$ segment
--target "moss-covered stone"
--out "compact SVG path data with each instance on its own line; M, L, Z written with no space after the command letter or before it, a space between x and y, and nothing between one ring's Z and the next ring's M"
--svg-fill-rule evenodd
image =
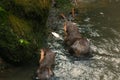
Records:
M45 46L46 45L47 33L46 21L48 16L50 4L50 0L8 0L1 0L0 3L0 39L0 56L7 61L11 63L16 64L25 63L29 61L34 57L35 53L35 51L41 47Z

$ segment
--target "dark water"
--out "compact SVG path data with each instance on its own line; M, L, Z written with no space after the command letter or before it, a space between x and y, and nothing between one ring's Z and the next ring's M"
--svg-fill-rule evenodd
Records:
M103 6L98 3L100 1L98 0L80 0L81 2L89 4L88 3L95 5L95 6L88 8L90 5L87 7L85 7L85 11L82 13L78 14L78 18L77 22L79 25L80 32L86 37L90 40L91 44L91 49L94 51L91 53L93 56L94 57L83 59L77 59L73 57L64 49L63 40L60 40L56 38L51 35L49 37L48 44L51 49L55 52L56 52L56 64L54 70L55 75L55 79L53 80L120 80L120 35L120 0L99 0L105 2ZM35 67L25 67L23 68L19 68L11 70L8 71L1 75L0 73L0 80L32 80L31 76L32 76L35 70ZM53 27L57 27L58 28L55 32L61 35L62 39L63 37L63 24L64 20L55 20Z
M27 65L29 66L19 67L13 67L9 69L7 69L7 70L3 72L1 70L0 75L0 80L32 80L34 74L36 69L36 66ZM32 61L32 63L33 63L33 62Z

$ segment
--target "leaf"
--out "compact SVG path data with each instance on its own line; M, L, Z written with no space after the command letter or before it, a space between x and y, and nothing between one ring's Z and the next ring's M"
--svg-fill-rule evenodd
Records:
M52 32L53 35L57 38L59 38L60 37L58 33Z
M22 39L21 39L19 40L20 44L25 44L26 45L30 43L26 40Z
M58 33L54 32L52 32L52 35L55 36L55 37L61 39L59 40L63 40L63 39Z
M0 8L0 13L1 11L5 12L5 11L1 6Z

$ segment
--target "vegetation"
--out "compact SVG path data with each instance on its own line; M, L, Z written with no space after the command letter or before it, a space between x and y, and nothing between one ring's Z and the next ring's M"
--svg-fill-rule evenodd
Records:
M46 21L47 19L50 6L50 0L8 0L1 0L0 3L0 53L1 51L0 55L3 59L10 63L14 64L18 64L25 63L29 61L37 54L34 53L38 50L37 49L41 48L41 47L46 45L45 40L47 36L47 32Z
M74 5L72 5L70 0L56 0L57 6L58 8L59 6L59 10L62 12L67 13L71 11L71 7Z

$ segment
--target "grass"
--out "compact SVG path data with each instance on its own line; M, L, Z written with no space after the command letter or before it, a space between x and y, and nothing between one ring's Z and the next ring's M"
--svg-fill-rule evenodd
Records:
M13 30L15 33L18 33L16 34L22 37L27 37L25 36L31 33L31 26L24 20L17 17L13 15L9 15L9 19ZM29 36L28 35L28 37L29 37Z
M27 12L34 12L34 11L38 13L39 15L44 16L45 11L47 10L47 14L51 4L50 0L14 0L15 4L20 5L23 7L24 7L26 13Z

